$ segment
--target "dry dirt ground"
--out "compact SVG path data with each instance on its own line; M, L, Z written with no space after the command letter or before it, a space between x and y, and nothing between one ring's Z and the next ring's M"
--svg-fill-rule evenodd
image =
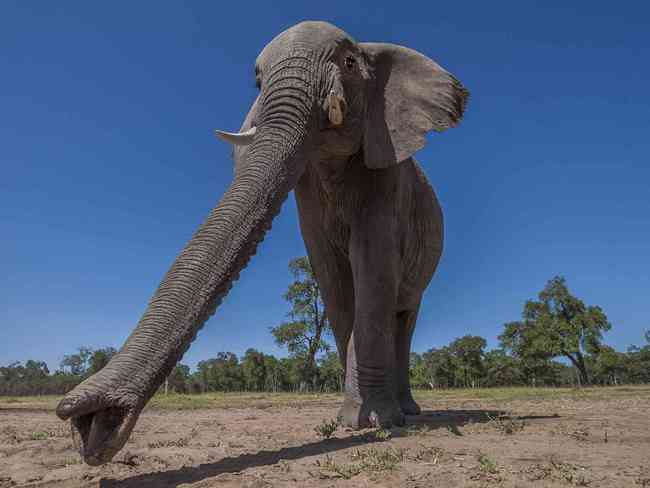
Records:
M142 415L128 444L112 463L98 468L81 464L68 425L58 420L52 412L57 398L0 398L0 488L19 486L42 487L327 487L556 487L576 486L603 487L650 487L650 387L619 387L581 390L514 389L432 392L419 392L417 397L424 411L420 417L408 417L408 426L387 431L368 430L355 433L338 427L329 440L313 429L336 417L339 395L287 395L243 394L157 397Z

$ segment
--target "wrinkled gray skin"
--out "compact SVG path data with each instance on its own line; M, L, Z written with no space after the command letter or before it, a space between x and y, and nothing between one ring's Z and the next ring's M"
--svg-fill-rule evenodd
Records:
M183 355L205 321L211 316L255 251L290 190L295 189L302 233L324 300L345 369L345 400L340 412L346 425L356 428L372 425L404 424L404 414L417 414L420 410L411 395L408 374L409 349L422 295L434 272L442 251L443 217L435 194L412 154L424 145L426 132L452 127L460 120L468 93L457 80L430 59L412 50L391 44L358 43L333 25L321 22L303 22L278 35L259 55L255 67L260 92L239 134L220 134L234 144L235 174L233 183L168 271L133 333L108 365L67 394L57 408L58 417L70 420L82 439L81 453L87 464L96 465L109 461L125 444L143 407Z

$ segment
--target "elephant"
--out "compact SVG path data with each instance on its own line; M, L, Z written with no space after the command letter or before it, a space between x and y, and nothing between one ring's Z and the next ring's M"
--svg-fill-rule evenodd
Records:
M238 132L217 131L218 136L233 144L234 173L233 182L168 270L135 329L107 365L63 397L55 412L63 420L70 419L81 440L80 450L85 463L95 466L109 461L125 445L143 408L185 352L206 320L212 315L254 253L291 190L295 192L301 232L319 286L345 373L345 393L340 415L348 427L404 425L405 415L421 412L411 393L408 371L411 340L422 296L440 260L443 242L443 216L434 191L413 155L424 146L426 134L456 126L462 117L469 94L458 80L429 58L406 47L384 43L360 43L335 26L321 21L304 21L284 31L263 48L255 63L255 78L259 93Z

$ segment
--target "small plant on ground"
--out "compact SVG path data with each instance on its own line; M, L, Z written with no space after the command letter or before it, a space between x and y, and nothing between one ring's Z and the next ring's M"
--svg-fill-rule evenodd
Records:
M374 438L376 441L380 441L380 442L389 440L392 434L391 431L383 428L379 428L373 432Z
M335 477L346 479L350 479L361 472L361 468L356 464L350 464L336 463L328 454L323 461L319 460L316 461L316 465L321 469L320 475L322 478Z
M385 449L372 448L355 450L351 455L352 463L337 463L328 455L322 460L317 460L316 464L320 469L320 477L324 478L335 477L349 479L363 472L371 474L373 473L394 470L405 458L405 454L404 450L390 447Z
M291 467L290 462L284 459L280 459L277 464L279 470L284 473L288 473L291 471Z
M390 447L385 449L370 448L363 450L357 450L353 453L352 458L358 460L363 471L371 471L375 472L380 471L386 471L395 469L399 463L405 459L405 452L401 449Z
M484 483L503 483L503 478L501 474L501 469L498 465L495 460L484 454L479 454L478 459L478 471L474 473L470 476L470 479Z
M414 461L433 464L438 464L438 463L444 454L444 450L438 447L430 446L420 446L413 456L410 456Z
M168 447L186 447L190 441L185 437L177 439L171 440L162 440L150 442L148 444L149 449L154 449Z
M340 424L339 419L333 419L329 421L324 420L318 425L313 430L321 437L325 439L329 439L335 432Z
M493 459L488 456L484 454L480 454L478 460L479 464L479 468L482 472L492 474L498 474L498 467L496 463Z
M559 462L551 458L550 464L554 472L555 477L575 486L587 486L592 482L588 478L588 473L585 468L580 467L570 463Z
M511 435L517 432L523 431L526 425L525 420L518 417L507 414L501 414L496 417L493 417L489 414L487 414L489 421L496 429L502 433L507 435Z
M63 459L62 463L65 467L66 466L81 464L82 460L78 457L72 456L68 456Z
M551 479L563 482L571 485L584 487L590 485L592 481L587 469L570 463L557 461L553 457L548 464L536 464L527 469L528 477L529 481L537 481L545 479Z
M39 431L35 432L33 432L30 437L31 440L44 440L48 439L49 436L47 432Z

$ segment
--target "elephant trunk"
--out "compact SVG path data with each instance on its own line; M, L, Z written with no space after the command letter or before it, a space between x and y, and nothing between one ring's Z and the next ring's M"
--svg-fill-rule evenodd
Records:
M291 189L295 186L305 166L303 154L314 102L310 68L313 62L307 55L296 55L279 62L270 73L260 97L262 103L255 136L246 153L245 161L228 190L177 258L163 279L138 324L121 349L101 371L86 380L68 394L58 405L57 414L62 419L71 419L82 440L82 455L87 463L95 465L109 461L124 445L142 409L181 358L206 320L211 316L257 248Z

